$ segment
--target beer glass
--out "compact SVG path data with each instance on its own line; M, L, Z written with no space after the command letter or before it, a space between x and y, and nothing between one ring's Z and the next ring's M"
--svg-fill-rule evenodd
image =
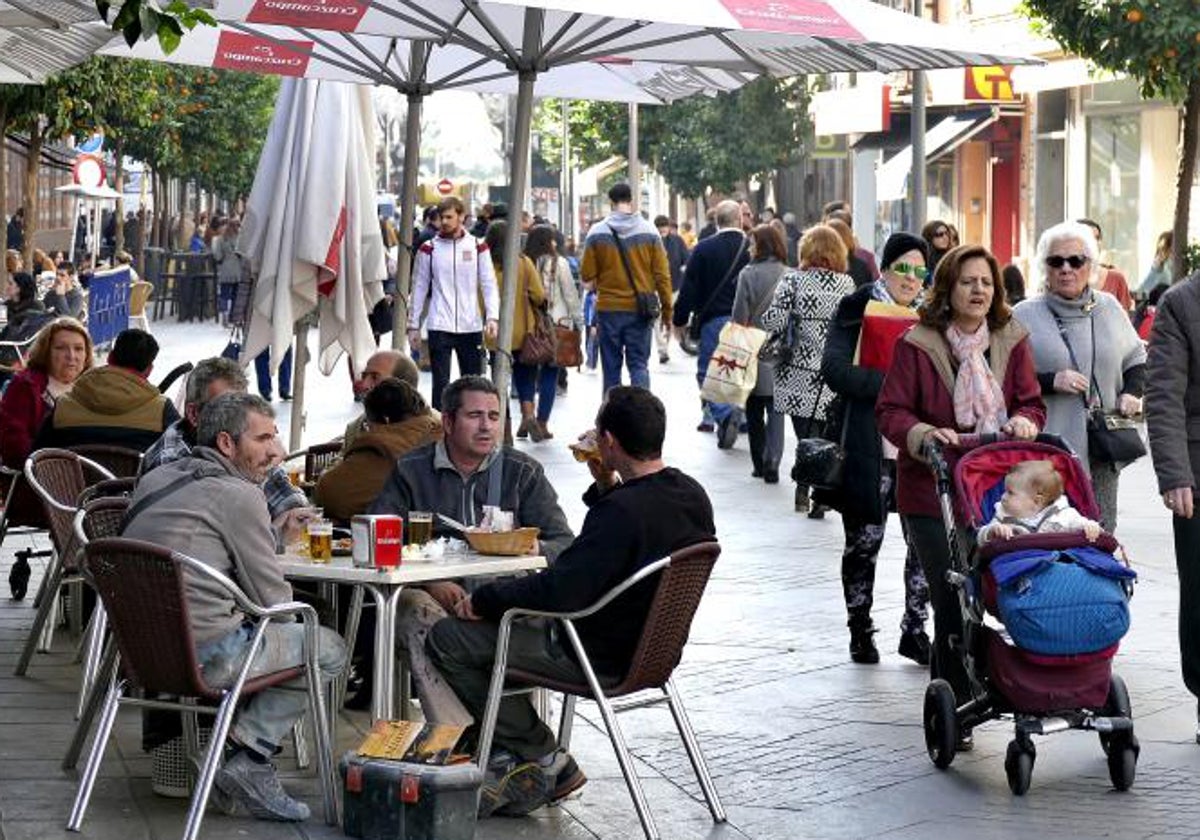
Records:
M410 511L408 517L408 543L414 545L423 546L432 539L433 531L433 513L425 511Z
M309 553L312 561L322 563L329 562L332 557L332 541L333 525L331 521L326 519L319 519L308 522L307 529L309 541Z

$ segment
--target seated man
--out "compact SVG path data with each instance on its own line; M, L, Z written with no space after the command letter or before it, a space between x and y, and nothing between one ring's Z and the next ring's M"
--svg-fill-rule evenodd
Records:
M440 419L433 414L416 388L398 378L386 378L365 394L363 402L367 426L346 449L342 460L322 473L315 489L315 502L335 521L348 521L355 515L365 513L382 489L398 458L411 450L442 440L442 425Z
M572 539L571 529L539 462L509 447L498 447L501 399L493 382L481 376L466 376L450 384L444 391L442 413L443 440L420 448L400 457L369 512L377 514L398 514L406 518L412 510L441 513L469 526L480 523L484 504L492 504L513 512L515 527L535 526L540 529L540 551L551 563ZM468 593L455 582L440 582L403 590L397 625L397 640L402 654L407 651L410 673L426 719L438 723L467 723L470 718L436 671L429 667L424 653L424 639L429 629ZM435 517L434 536L457 536ZM495 471L497 496L489 502L489 485Z
M199 361L191 372L187 381L184 412L185 416L166 428L161 436L145 453L141 468L142 475L165 464L190 457L196 442L198 418L207 404L222 394L230 392L244 393L249 389L245 370L232 360L220 356ZM285 471L275 464L268 471L262 486L271 519L279 534L289 533L297 537L305 519L311 518L311 509L302 491L291 484ZM280 448L280 458L285 454Z
M198 419L197 447L189 456L151 471L142 478L133 497L124 536L164 545L197 559L234 579L250 599L266 607L294 600L291 587L284 578L275 555L275 540L261 484L276 461L279 446L272 407L256 395L225 393L207 404ZM236 716L227 745L228 755L215 780L219 804L230 812L242 806L258 818L297 821L309 818L309 807L285 793L269 760L308 706L303 677L293 683L264 690L250 698ZM186 594L198 661L208 682L217 687L233 683L251 639L250 625L223 589L188 578ZM272 622L250 673L252 677L293 667L303 662L304 629L299 622ZM345 646L337 633L323 627L318 632L320 677L326 683L341 671L345 660Z
M500 617L512 606L556 612L584 609L643 566L690 545L714 539L713 510L702 486L688 476L663 464L661 454L666 422L665 406L649 391L634 387L615 387L609 391L596 419L598 459L588 461L596 482L583 497L590 508L580 533L548 569L537 574L484 585L455 605L456 617L438 622L428 635L427 648L432 662L476 720L481 716L487 699ZM479 810L483 816L502 807L507 814L522 814L566 796L587 781L569 754L557 747L555 736L537 715L527 695L506 697L501 703L495 734L496 746L513 754L516 766L503 768L504 787L486 783ZM617 684L629 669L654 593L654 582L645 580L594 615L577 623L580 637L601 682ZM575 683L587 681L566 640L559 641L544 623L524 620L513 625L509 655L510 666Z
M69 392L58 398L54 410L35 439L34 448L57 447L65 448L90 444L116 445L143 452L158 440L166 428L178 420L179 416L172 402L147 381L160 347L153 336L141 330L127 328L117 336L105 366L91 368L80 375Z
M397 350L381 350L372 355L368 360L361 377L354 384L355 393L365 399L365 395L384 379L393 378L406 382L415 390L419 390L419 370L411 358ZM357 435L364 431L368 422L364 413L348 423L343 436L342 455L347 454ZM437 411L432 411L433 416L437 418Z

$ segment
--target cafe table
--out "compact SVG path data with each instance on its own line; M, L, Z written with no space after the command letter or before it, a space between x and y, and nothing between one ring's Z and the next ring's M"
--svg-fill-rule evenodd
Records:
M372 720L391 719L396 711L395 684L395 637L396 619L401 590L408 585L475 577L492 577L542 569L546 567L545 557L540 555L514 556L496 556L465 552L447 554L439 558L403 561L399 566L380 569L354 566L350 557L336 557L326 562L316 562L305 556L286 554L281 557L282 572L289 580L303 580L326 584L337 583L360 587L373 597L377 612L374 652L374 683L372 703Z

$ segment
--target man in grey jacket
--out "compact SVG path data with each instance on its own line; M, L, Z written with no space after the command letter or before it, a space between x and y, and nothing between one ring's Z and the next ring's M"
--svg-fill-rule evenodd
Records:
M276 542L261 485L279 453L272 406L254 394L229 392L208 403L199 416L196 447L187 458L163 465L142 478L133 497L124 536L160 544L195 558L235 580L250 599L267 608L294 599L275 555ZM307 706L302 679L255 694L237 715L229 736L227 759L216 776L217 804L231 812L245 809L258 818L291 821L308 819L309 808L285 793L269 760ZM186 596L198 660L206 680L216 687L233 683L253 635L251 624L224 590L212 583L188 578ZM303 661L304 629L299 623L271 623L249 674L251 678L300 665ZM328 682L342 670L346 655L342 638L328 628L318 628L318 661L322 680Z
M514 527L536 526L540 529L538 549L551 563L573 539L572 531L539 462L509 447L498 447L501 401L493 382L481 376L465 376L445 388L442 407L443 441L413 450L401 457L369 512L375 514L397 514L406 518L411 510L441 513L471 527L481 522L483 506L489 504L514 513ZM400 655L408 660L410 673L426 719L438 723L469 723L471 718L439 673L428 663L423 642L431 626L453 612L456 603L470 596L459 582L445 581L403 590L397 621L397 637ZM458 536L435 517L434 534Z
M1200 289L1200 271L1174 285L1159 299L1149 345L1145 395L1145 409L1153 463L1164 505L1171 511L1180 597L1178 633L1183 677L1187 689L1200 698L1200 517L1196 517L1195 500L1196 479L1200 472ZM1200 744L1200 706L1195 740Z

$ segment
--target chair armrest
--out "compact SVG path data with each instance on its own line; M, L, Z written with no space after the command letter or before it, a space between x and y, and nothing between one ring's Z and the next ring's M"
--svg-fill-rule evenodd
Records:
M626 591L650 576L663 570L670 565L671 557L666 557L644 567L608 591L598 600L584 609L570 612L562 612L535 610L519 607L514 607L507 610L502 617L502 623L510 624L514 619L529 618L543 618L572 621L587 617L602 609Z
M265 607L253 602L231 578L195 558L176 552L172 552L172 558L194 573L207 578L227 591L241 611L254 618L275 618L290 615L297 615L306 623L311 621L314 626L318 623L317 611L311 605L293 601Z

